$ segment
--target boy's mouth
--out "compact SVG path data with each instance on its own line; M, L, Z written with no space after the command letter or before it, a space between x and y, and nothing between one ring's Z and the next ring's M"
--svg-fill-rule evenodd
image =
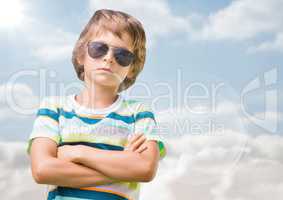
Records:
M111 73L113 73L113 71L109 68L104 68L100 67L102 68L97 68L97 70L102 70L107 71Z

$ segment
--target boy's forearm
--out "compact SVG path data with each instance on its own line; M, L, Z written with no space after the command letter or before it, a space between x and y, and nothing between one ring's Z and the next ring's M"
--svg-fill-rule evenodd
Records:
M88 187L116 182L117 180L112 179L97 171L93 169L74 163L50 157L42 163L35 178L39 184L47 184L61 186L79 188L84 187Z
M120 180L126 181L149 182L150 168L149 163L141 157L139 153L128 151L119 151L103 150L86 146L80 146L80 152L78 156L73 162L79 163L90 168L97 170L102 173L109 177Z

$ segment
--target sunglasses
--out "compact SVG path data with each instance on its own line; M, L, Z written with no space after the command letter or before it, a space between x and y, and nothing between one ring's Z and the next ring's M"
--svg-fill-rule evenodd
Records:
M95 59L95 58L99 58L107 54L107 53L110 48L113 50L113 54L115 59L118 64L124 67L126 67L133 63L135 56L133 53L128 50L124 48L117 47L113 47L103 42L93 41L95 42L88 42L87 47L88 45L88 52L89 56Z

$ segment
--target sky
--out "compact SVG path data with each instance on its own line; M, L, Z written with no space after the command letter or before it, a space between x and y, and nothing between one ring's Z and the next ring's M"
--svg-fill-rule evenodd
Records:
M121 1L109 0L102 1L94 0L77 1L9 0L1 0L0 15L0 68L0 124L2 130L0 136L1 162L0 191L12 200L21 197L31 200L31 194L39 195L32 198L39 199L45 188L34 183L31 177L26 156L24 150L40 100L45 96L54 95L62 95L79 92L83 84L77 78L71 60L72 49L81 31L92 15L98 9L107 8L127 12L141 21L147 35L147 55L144 69L133 86L122 93L126 97L139 99L150 102L160 126L160 137L166 142L168 153L166 158L161 161L157 176L153 182L144 185L141 199L149 199L149 194L154 194L158 200L182 199L186 196L196 199L229 200L261 200L270 199L270 193L273 199L282 199L283 195L282 153L283 147L283 106L282 83L283 25L283 0L225 0L213 1L181 0L171 1L161 0L151 1L125 0ZM6 191L10 187L16 188L16 192ZM29 181L26 186L19 185L23 181Z

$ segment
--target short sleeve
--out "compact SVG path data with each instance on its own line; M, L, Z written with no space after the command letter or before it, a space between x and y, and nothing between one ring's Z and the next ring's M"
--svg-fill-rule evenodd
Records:
M28 154L30 154L30 150L32 143L33 139L37 137L45 137L49 138L59 144L60 139L59 128L59 113L56 104L55 100L50 97L45 97L40 103L40 105L37 111L36 117L33 124L32 130L29 137L27 146L26 150Z
M157 143L159 148L160 156L161 159L165 157L166 153L166 151L164 143L161 138L158 132L158 123L157 123L153 112L151 108L148 104L144 103L140 103L137 109L137 111L135 115L135 120L134 133L141 133L145 134L146 138L149 140L155 140Z

